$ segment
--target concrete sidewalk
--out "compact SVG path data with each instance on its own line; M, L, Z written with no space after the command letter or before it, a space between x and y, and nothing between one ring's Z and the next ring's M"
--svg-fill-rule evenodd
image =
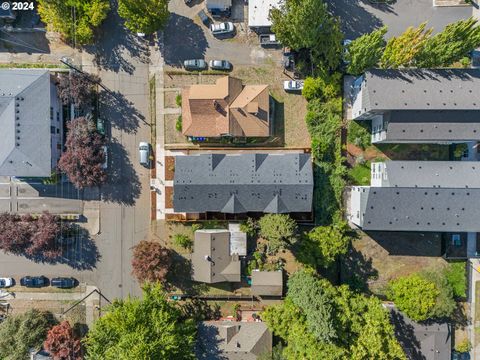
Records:
M470 353L471 359L477 359L476 355L478 354L480 357L480 345L475 346L475 328L480 326L480 324L477 324L475 320L476 314L475 315L476 302L480 300L476 298L476 286L478 281L480 281L480 259L476 258L472 258L468 260L469 267L468 265L469 285L468 302L470 305L470 323L469 327L470 341L472 345L472 349Z

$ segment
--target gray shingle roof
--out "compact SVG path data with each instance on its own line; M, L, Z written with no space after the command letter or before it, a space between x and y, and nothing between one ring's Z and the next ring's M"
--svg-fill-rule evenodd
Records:
M379 110L383 111L392 110L477 110L480 105L480 94L477 90L480 86L480 69L427 69L391 70L373 69L365 73L365 86L362 91L362 103L366 111Z
M0 70L0 129L2 129L2 138L0 142L0 175L15 176L50 176L51 172L50 116L50 72L45 70Z
M222 321L206 321L199 324L198 331L196 349L196 358L204 360L222 359L235 360L255 360L258 356L263 354L272 350L272 335L264 322L244 322Z
M195 232L194 245L194 249L192 256L193 280L208 283L214 283L230 281L231 282L240 282L241 265L238 254L231 254L230 237L230 232L227 230L199 230Z
M436 188L371 187L365 190L368 197L364 211L362 229L367 230L408 231L480 232L480 225L478 207L480 200L480 189Z
M384 121L388 122L386 137L385 141L393 142L410 141L470 141L480 140L480 131L479 110L474 111L472 110L466 111L460 110L456 111L452 110L443 111L431 110L406 110L404 111L392 111L384 114Z
M253 270L251 276L252 280L252 284L251 289L252 294L262 296L282 296L283 290L283 275L282 271L259 271Z
M177 156L175 162L174 193L174 211L179 212L205 212L209 211L231 213L260 212L282 213L293 212L310 212L312 207L313 185L313 178L312 167L309 154L244 154L236 155L214 154L203 154L192 156Z
M382 186L389 187L415 187L426 188L430 187L453 188L480 188L480 166L477 162L465 161L387 161L385 164L387 177L382 180Z

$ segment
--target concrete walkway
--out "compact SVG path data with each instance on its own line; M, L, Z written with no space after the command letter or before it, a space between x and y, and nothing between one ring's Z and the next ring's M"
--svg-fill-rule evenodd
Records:
M470 318L469 333L470 341L472 345L472 349L470 353L471 359L477 359L476 355L478 354L480 357L480 345L475 346L475 329L479 324L477 325L475 321L475 308L476 302L480 299L476 299L476 287L477 281L480 281L480 259L476 258L471 258L468 262L469 287L468 300L470 307Z

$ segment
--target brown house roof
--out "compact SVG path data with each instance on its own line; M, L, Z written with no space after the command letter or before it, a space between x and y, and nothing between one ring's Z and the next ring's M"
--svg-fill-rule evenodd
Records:
M243 86L240 79L227 76L218 79L214 85L193 85L182 91L182 111L183 135L190 136L216 137L226 134L234 136L266 137L270 135L269 112L269 94L267 85L249 85Z

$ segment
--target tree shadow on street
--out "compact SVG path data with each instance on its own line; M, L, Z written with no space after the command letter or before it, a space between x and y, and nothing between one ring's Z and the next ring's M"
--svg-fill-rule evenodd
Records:
M132 102L126 99L124 95L118 92L113 92L101 91L99 95L101 111L110 121L111 127L121 130L127 133L135 134L141 121L145 122L145 117L137 110Z
M191 19L174 13L172 13L164 32L164 46L161 50L162 54L167 65L178 66L182 66L185 59L203 59L208 45L203 29Z
M122 18L118 15L116 1L111 1L111 10L105 21L101 25L97 32L97 36L95 46L88 46L84 49L90 53L94 53L96 64L102 69L116 72L123 71L129 74L133 74L135 70L135 66L125 58L127 54L132 58L139 59L142 63L149 64L149 56L148 43L144 40L128 30L123 26L124 22Z
M134 205L136 201L139 197L141 192L141 184L137 174L123 145L119 143L116 139L112 139L109 145L111 160L108 172L108 179L106 184L101 187L101 194L103 201L122 204L130 206Z

